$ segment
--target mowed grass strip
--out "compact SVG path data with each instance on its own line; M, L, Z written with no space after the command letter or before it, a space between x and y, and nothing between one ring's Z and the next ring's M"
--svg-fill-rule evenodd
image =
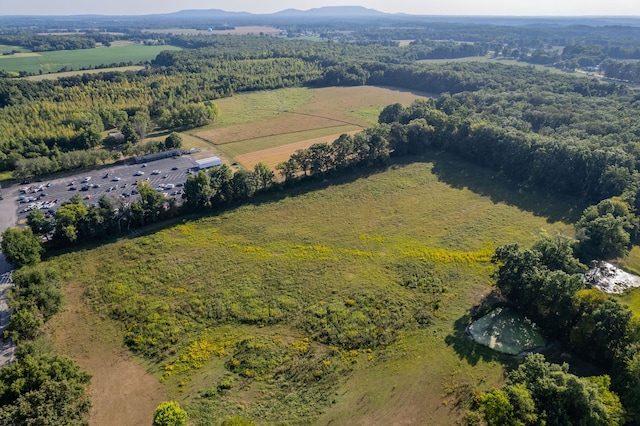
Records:
M102 317L120 321L132 344L143 349L165 341L169 345L153 358L152 371L163 377L169 393L186 407L197 424L211 424L212 420L240 414L262 422L380 424L401 423L451 425L461 416L455 396L458 389L485 389L501 382L504 363L510 360L475 345L464 337L464 324L458 320L491 289L489 256L497 245L516 242L528 247L542 232L570 232L571 226L548 217L565 217L574 207L569 200L518 192L489 172L446 155L435 155L417 163L395 163L386 170L312 183L296 192L274 195L223 213L185 222L141 237L121 240L92 249L57 256L46 262L85 287L89 305ZM302 325L331 308L357 309L362 294L386 301L404 312L397 338L386 348L343 350L315 341ZM315 378L298 391L294 379L282 379L278 364L305 347L307 339L321 362ZM431 278L425 291L404 285L404 270L416 266L427 268ZM439 306L430 324L418 327L411 318L436 300ZM253 360L249 352L237 353L241 339L255 335L257 355ZM244 355L243 362L254 362L244 374L228 370ZM541 204L554 211L547 215L519 207ZM366 316L349 317L364 324L348 332L365 331ZM72 358L75 348L65 346ZM114 357L122 349L114 346ZM131 405L139 395L131 394ZM339 363L338 371L328 368Z
M18 54L14 56L0 56L0 69L9 72L18 72L23 71L36 74L40 72L46 73L57 72L64 68L75 70L103 65L125 62L136 63L153 59L163 50L178 50L179 48L172 46L148 46L135 44L87 49L40 52L36 54Z

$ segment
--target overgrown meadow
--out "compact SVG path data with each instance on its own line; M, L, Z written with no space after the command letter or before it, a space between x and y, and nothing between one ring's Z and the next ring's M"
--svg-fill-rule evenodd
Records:
M61 271L67 280L79 280L86 289L86 299L96 314L120 324L124 343L147 363L200 425L238 414L266 424L348 421L352 416L377 422L409 414L411 418L445 425L458 417L472 391L494 385L502 379L502 364L509 361L472 344L462 334L468 310L490 291L491 256L496 245L517 241L527 246L543 230L569 232L569 225L548 218L561 218L574 207L563 200L527 193L518 194L510 185L471 165L440 155L413 163L396 163L385 169L302 186L296 193L282 192L215 216L185 219L182 223L135 238L125 238L99 247L53 257L47 262ZM544 204L547 214L524 208Z

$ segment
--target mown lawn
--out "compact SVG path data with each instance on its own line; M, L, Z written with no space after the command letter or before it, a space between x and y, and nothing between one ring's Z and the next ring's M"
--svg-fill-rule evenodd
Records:
M252 418L262 424L452 424L461 416L474 391L498 384L512 359L474 345L464 334L468 311L491 291L491 254L497 245L513 242L529 245L542 232L572 232L566 221L577 208L570 200L517 190L486 171L444 155L435 155L414 163L396 163L383 170L308 184L291 192L276 193L241 207L205 217L187 219L182 223L135 238L126 238L95 248L56 256L47 262L86 289L86 299L97 315L120 324L128 346L150 360L149 369L163 380L169 392L185 406L196 424L210 424L234 414Z

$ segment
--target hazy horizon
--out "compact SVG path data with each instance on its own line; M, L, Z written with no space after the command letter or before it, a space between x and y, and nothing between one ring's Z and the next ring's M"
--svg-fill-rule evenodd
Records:
M314 0L306 1L302 4L293 0L274 0L270 2L251 0L238 0L232 3L216 0L185 0L178 2L167 0L141 0L133 2L129 0L113 0L109 2L88 2L84 0L27 0L19 2L0 0L2 4L0 16L15 15L84 15L88 14L107 15L137 15L170 13L185 10L196 10L219 9L231 12L247 12L259 14L272 13L288 9L306 10L326 6L360 6L388 13L404 13L416 15L481 16L578 16L618 16L623 17L640 16L640 1L618 0L603 1L587 0L548 0L513 2L501 0L453 0L436 4L412 0L399 0L392 2L380 0L363 0L346 3L334 0Z

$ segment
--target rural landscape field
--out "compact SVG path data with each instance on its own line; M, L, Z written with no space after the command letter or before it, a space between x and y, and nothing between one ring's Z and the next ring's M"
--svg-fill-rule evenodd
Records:
M640 21L633 17L430 17L343 6L260 14L193 9L139 16L129 3L130 15L0 16L0 326L0 424L56 426L456 425L465 426L640 425L640 258L640 48Z
M244 94L220 100L217 104L221 112L218 122L191 134L214 147L212 151L251 170L259 161L274 169L277 164L288 159L296 150L309 148L314 143L331 143L343 133L353 134L375 124L379 114L386 105L397 102L409 105L414 99L427 98L427 94L393 88L361 86L357 87L339 87L315 89L300 88ZM206 145L197 147L206 149Z
M398 163L375 173L313 186L305 195L261 202L213 217L192 220L137 238L114 242L92 250L58 256L46 264L60 271L69 283L68 305L65 314L52 320L48 332L62 351L74 358L97 379L93 383L94 415L129 416L137 402L124 387L117 395L108 391L114 382L132 386L132 392L162 400L166 394L181 402L203 424L236 414L266 422L379 424L401 422L449 424L462 415L456 392L470 385L488 388L501 382L504 367L512 362L464 338L466 311L490 292L491 256L496 246L513 240L528 244L543 232L568 231L563 221L551 221L528 208L529 203L554 203L559 218L573 207L558 199L535 196L526 200L511 198L509 185L491 180L491 173L443 155L411 164ZM341 349L337 341L317 342L304 318L309 311L333 306L343 310L352 333L364 333L370 316L382 316L390 332L388 345L353 345L353 349ZM123 341L139 331L111 324L114 318L144 329L157 327L157 332L174 336L168 347L144 364L163 385L147 380L143 369L124 368L101 375L102 365L118 365ZM416 270L428 275L431 281L427 288L408 289L404 281ZM429 323L421 325L413 317L416 311L436 302L439 306ZM294 377L282 377L282 367L303 369ZM229 369L230 361L243 359L243 371ZM84 319L89 308L100 315L100 321ZM258 352L241 353L248 339ZM199 318L212 316L220 318L205 324ZM230 383L228 390L220 391L221 383ZM322 379L306 378L306 374L318 374ZM105 328L120 331L104 336ZM88 346L82 335L97 342ZM76 295L85 291L86 301ZM97 352L95 344L107 348Z

